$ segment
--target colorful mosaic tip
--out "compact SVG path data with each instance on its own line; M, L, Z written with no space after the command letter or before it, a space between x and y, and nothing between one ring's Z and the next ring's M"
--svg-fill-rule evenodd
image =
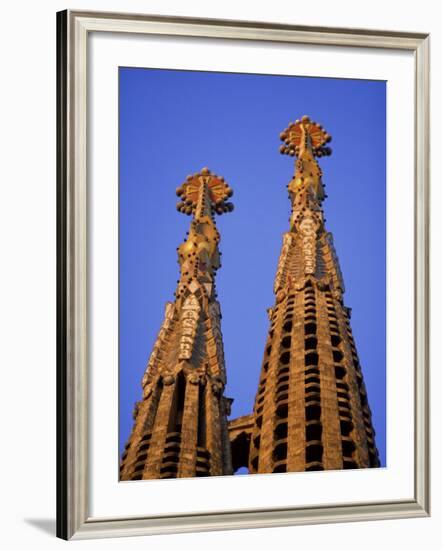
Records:
M201 214L206 208L210 206L210 212L220 214L231 212L234 208L233 203L227 201L233 194L232 188L225 182L224 178L213 173L207 168L203 168L200 172L187 176L186 181L176 189L176 194L181 200L177 204L177 210L188 215L195 214L199 205Z
M332 152L331 148L325 145L331 141L331 137L320 124L313 121L306 115L299 120L290 123L286 129L280 134L280 138L284 143L280 148L281 154L286 154L292 156L299 156L302 151L310 149L316 157L329 156Z

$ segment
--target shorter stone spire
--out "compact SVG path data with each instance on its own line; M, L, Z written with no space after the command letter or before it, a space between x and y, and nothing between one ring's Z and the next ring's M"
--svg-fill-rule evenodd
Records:
M218 245L221 238L214 222L214 212L219 214L233 210L233 205L225 200L232 195L232 190L222 178L205 168L188 178L176 191L181 200L177 210L193 216L186 240L177 248L180 273L175 302L166 304L165 316L155 343L142 381L143 399L135 405L134 426L122 457L120 472L121 480L128 480L232 474L231 455L227 429L227 414L232 400L224 396L226 374L221 327L221 312L214 288L216 271L220 266Z

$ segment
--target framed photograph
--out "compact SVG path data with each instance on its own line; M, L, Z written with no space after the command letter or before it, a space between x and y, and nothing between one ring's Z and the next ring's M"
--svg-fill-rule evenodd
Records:
M107 13L65 11L57 14L58 203L57 536L73 539L425 516L429 514L428 325L428 121L429 35L355 29L299 27L278 24Z

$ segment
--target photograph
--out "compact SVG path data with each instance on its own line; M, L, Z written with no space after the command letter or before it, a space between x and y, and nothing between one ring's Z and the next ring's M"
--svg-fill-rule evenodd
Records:
M119 456L114 456L120 482L174 478L288 473L387 467L386 368L386 80L377 80L182 70L124 66L118 67L118 266Z
M406 32L393 16L384 28L358 25L263 21L175 15L67 10L57 12L57 536L66 540L228 530L245 530L426 517L430 515L429 412L429 33L423 29Z
M436 361L439 311L442 307L442 266L437 253L442 250L442 168L438 153L442 138L437 122L441 93L442 32L436 2L402 3L317 0L311 7L290 2L139 0L126 2L90 0L84 4L5 2L2 127L5 136L2 178L3 340L5 381L3 394L3 549L58 550L80 540L81 550L147 550L274 550L301 546L313 550L365 550L433 548L442 537L442 495L439 462L442 370Z

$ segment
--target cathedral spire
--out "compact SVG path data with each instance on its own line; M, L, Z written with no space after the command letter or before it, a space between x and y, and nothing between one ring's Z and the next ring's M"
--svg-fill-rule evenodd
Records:
M233 210L233 205L226 199L232 195L232 190L222 178L204 168L200 172L189 177L176 191L181 200L176 207L179 211L193 216L187 238L177 249L180 275L174 301L166 304L165 317L152 351L142 381L143 399L136 404L134 415L135 423L121 461L120 474L122 480L219 475L232 473L231 454L227 428L227 417L231 401L223 395L226 382L220 308L214 288L216 271L220 267L219 234L214 221L214 215Z
M367 394L350 325L350 309L344 306L343 297L344 287L332 236L325 228L322 204L325 197L321 169L316 158L332 154L327 144L332 137L319 125L305 116L288 126L280 135L283 144L280 149L281 153L296 157L294 175L288 186L292 209L289 231L285 232L274 285L275 305L268 310L270 323L254 410L254 424L250 435L249 469L250 473L260 473L377 467L379 463Z

